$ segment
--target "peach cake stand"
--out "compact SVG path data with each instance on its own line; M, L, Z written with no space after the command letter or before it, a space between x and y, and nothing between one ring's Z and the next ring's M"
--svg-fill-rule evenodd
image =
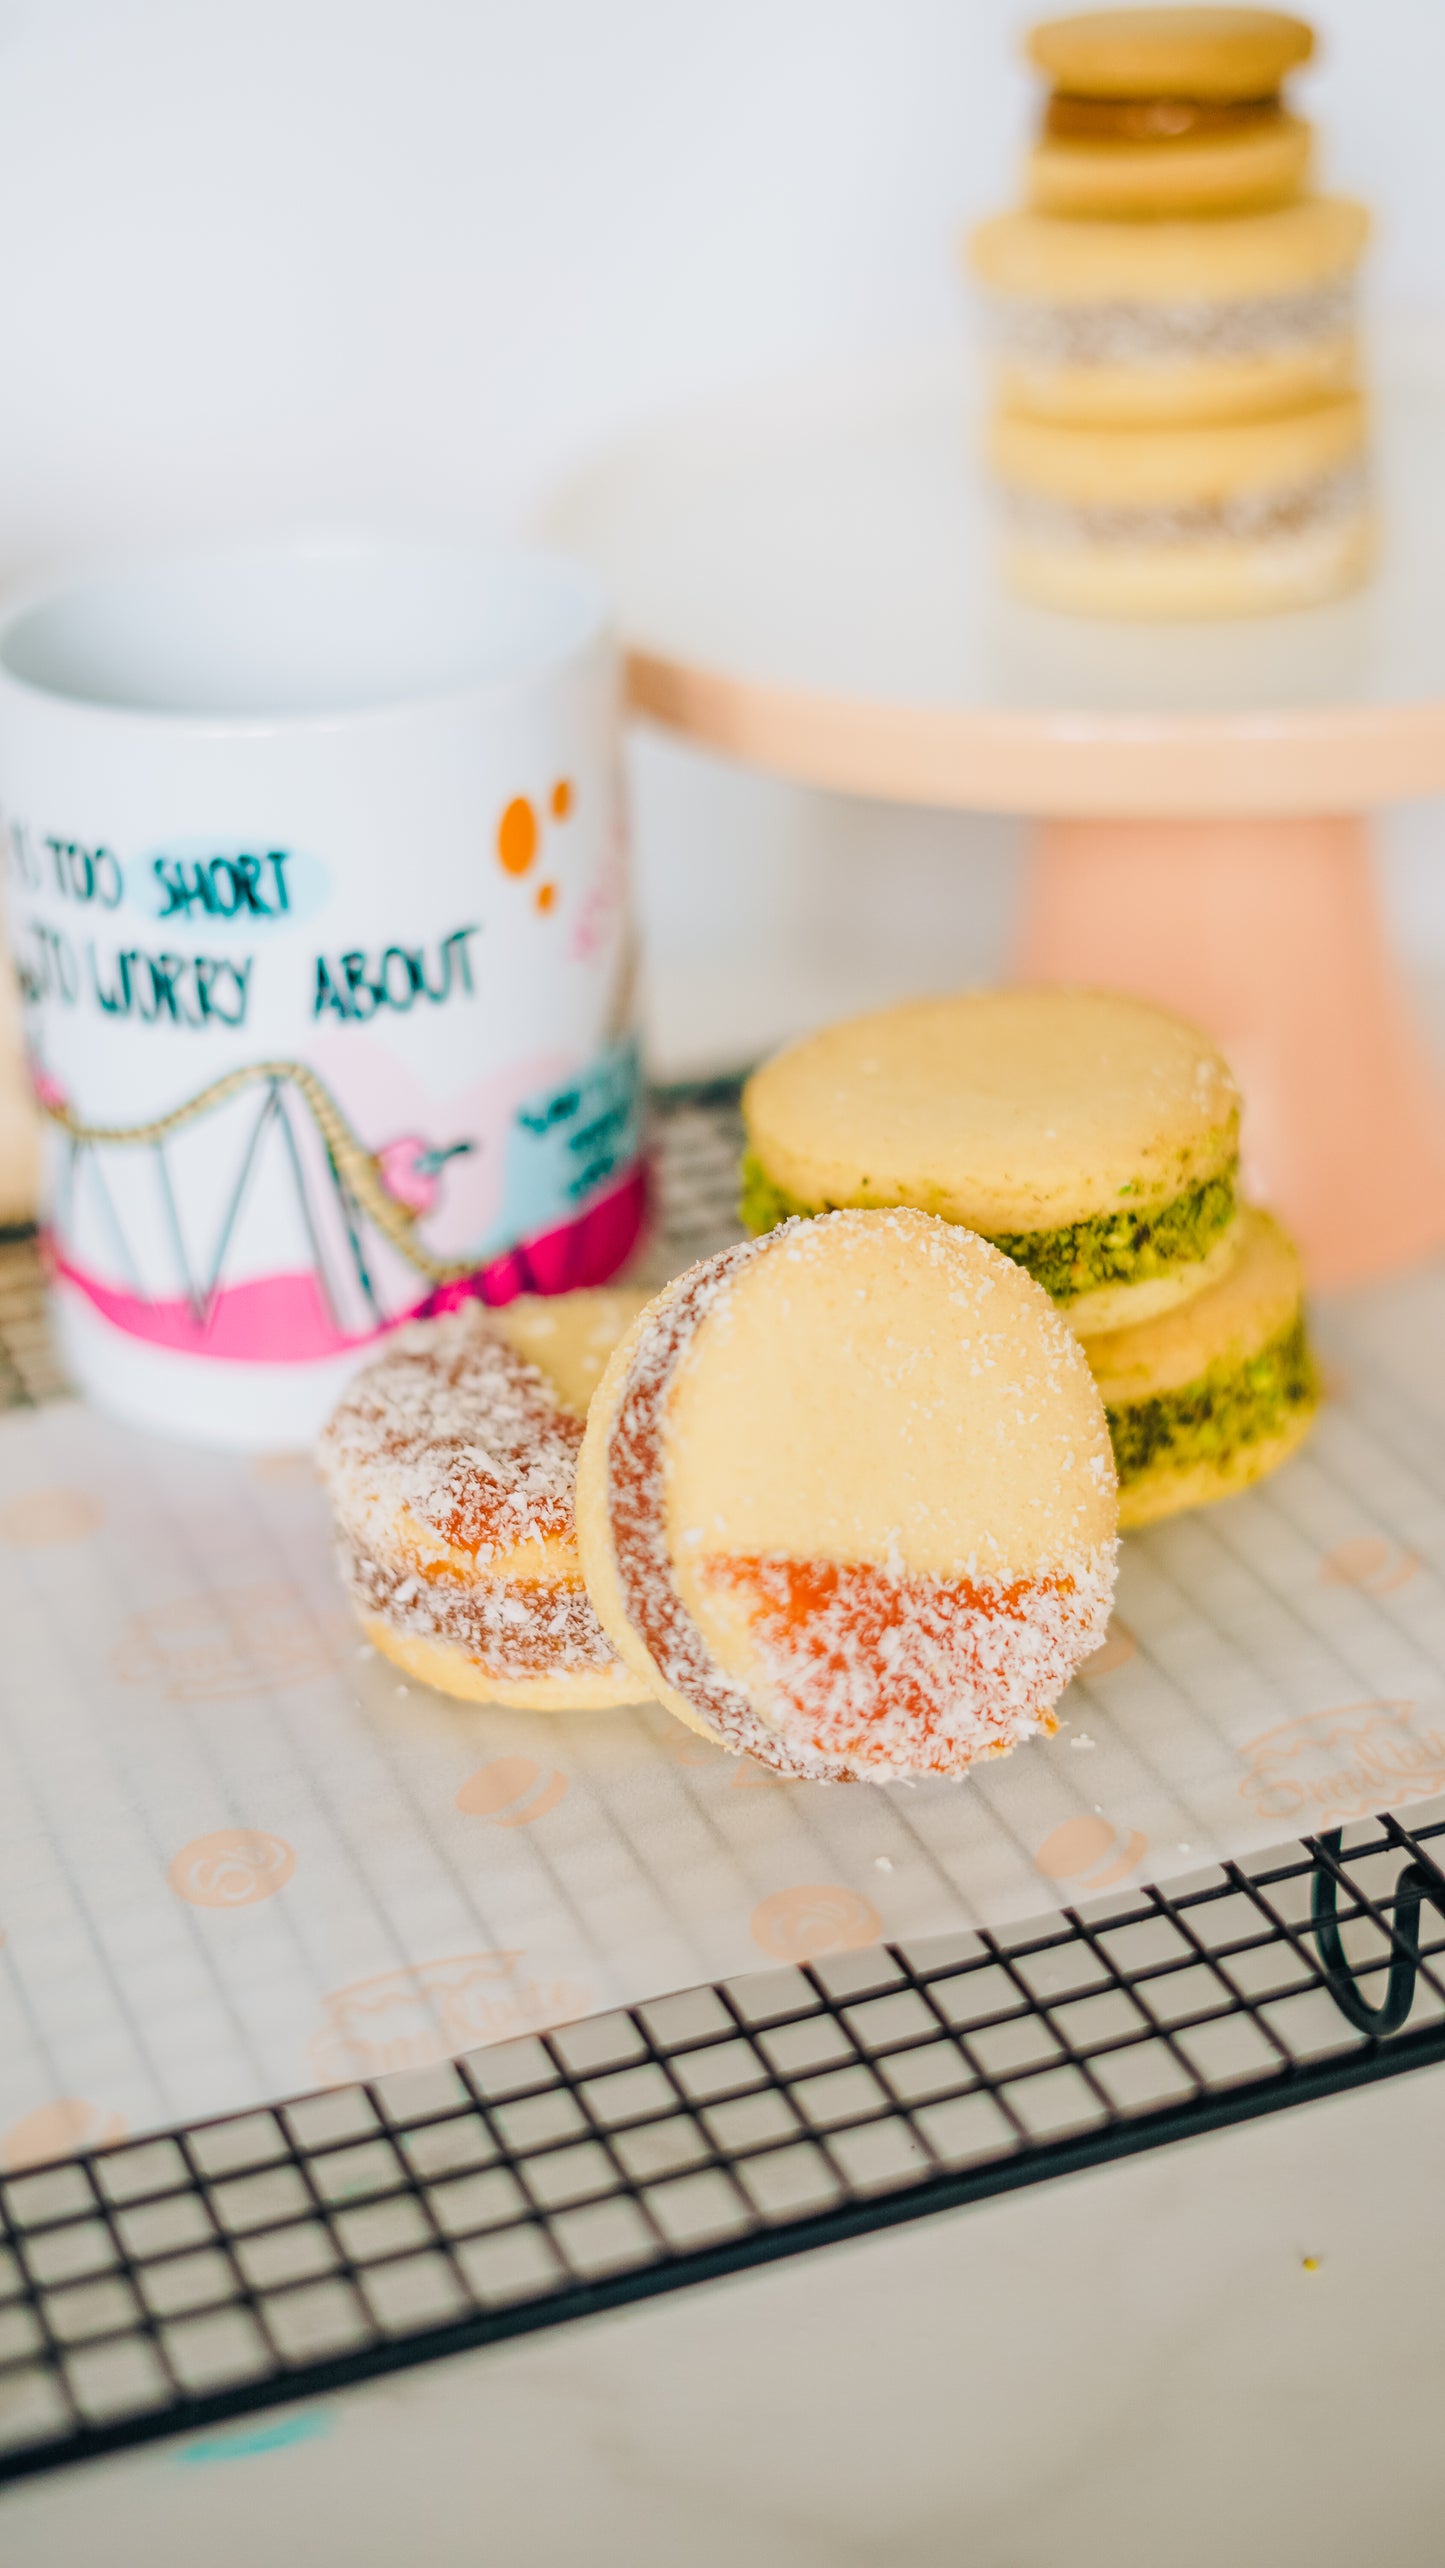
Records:
M1301 1237L1316 1284L1345 1285L1392 1272L1445 1243L1445 1112L1382 929L1368 815L1389 801L1445 793L1445 352L1419 340L1385 367L1380 414L1386 541L1379 576L1360 598L1329 608L1225 624L1132 626L1062 618L1010 602L995 579L986 495L974 460L979 400L958 358L887 362L870 374L776 387L657 429L597 463L550 505L547 534L597 565L620 604L634 709L715 750L807 784L895 801L1030 814L1038 824L1018 975L1125 987L1174 1006L1216 1033L1247 1093L1246 1173Z

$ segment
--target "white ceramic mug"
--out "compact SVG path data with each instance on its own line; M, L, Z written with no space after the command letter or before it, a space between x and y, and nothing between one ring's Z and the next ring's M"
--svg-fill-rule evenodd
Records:
M589 575L564 560L329 539L99 573L13 605L0 622L0 792L7 843L7 909L35 1089L48 1122L43 1209L63 1354L80 1387L110 1411L165 1432L259 1450L309 1442L348 1375L389 1326L473 1292L491 1301L606 1279L634 1245L643 1212L628 899L618 757L618 664L604 604Z

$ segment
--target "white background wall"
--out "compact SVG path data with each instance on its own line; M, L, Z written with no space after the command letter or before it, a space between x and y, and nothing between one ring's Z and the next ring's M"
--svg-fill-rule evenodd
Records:
M1034 12L1009 0L456 0L0 0L0 579L97 542L337 518L465 527L518 525L559 472L648 412L807 359L926 339L968 326L951 247L963 221L1009 196L1032 95L1015 62L1017 32ZM662 980L677 991L706 964L743 1048L826 1000L990 969L1002 955L1016 878L1015 833L1004 824L836 805L650 745L636 766L641 873ZM1445 10L1438 0L1317 0L1329 53L1309 88L1334 176L1380 206L1379 296L1394 306L1445 307ZM1392 901L1415 951L1445 968L1445 826L1433 811L1403 816L1390 865Z

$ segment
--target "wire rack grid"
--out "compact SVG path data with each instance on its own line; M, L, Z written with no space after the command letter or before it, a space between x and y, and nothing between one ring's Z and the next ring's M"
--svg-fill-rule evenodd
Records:
M1116 1894L1009 1929L845 1953L658 2000L466 2056L19 2170L0 2185L0 2476L14 2476L222 2420L1161 2144L1445 2058L1445 1804L1209 1869L1168 1887ZM723 1086L673 1091L660 1101L660 1190L671 1259L731 1237L737 1092ZM0 1242L0 1396L29 1405L59 1388L45 1352L33 1249Z

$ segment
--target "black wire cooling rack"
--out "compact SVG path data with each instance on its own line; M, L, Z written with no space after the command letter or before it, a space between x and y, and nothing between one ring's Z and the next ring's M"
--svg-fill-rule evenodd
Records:
M677 1995L430 2066L70 2157L0 2183L0 2476L10 2477L226 2419L1188 2136L1445 2058L1445 1804L1202 1871L1184 1882L1105 1898L1009 1929L852 1952ZM661 1102L663 1211L673 1249L702 1250L731 1234L735 1090L674 1090ZM29 1403L51 1394L31 1249L0 1243L0 1396Z

